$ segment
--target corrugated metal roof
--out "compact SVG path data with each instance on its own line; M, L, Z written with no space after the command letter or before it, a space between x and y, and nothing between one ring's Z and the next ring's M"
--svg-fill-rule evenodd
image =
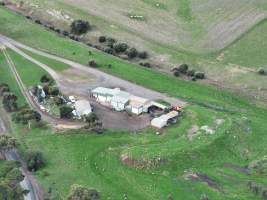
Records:
M125 104L129 101L129 98L117 95L115 96L113 96L111 100L112 102L116 102L120 103Z
M75 109L77 113L77 115L82 116L82 115L86 115L92 112L92 109L90 104L89 101L83 100L79 100L77 101L76 101L74 105L75 107Z
M130 105L134 107L138 107L137 108L141 107L145 105L149 102L149 100L144 98L132 95L131 97L130 95Z
M101 87L98 87L94 89L90 92L94 93L99 94L106 96L114 96L118 94L120 92L122 92L118 89L113 89Z

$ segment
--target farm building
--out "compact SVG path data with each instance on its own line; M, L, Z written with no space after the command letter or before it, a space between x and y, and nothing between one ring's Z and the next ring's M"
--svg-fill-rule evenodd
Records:
M179 113L176 111L172 111L167 114L165 114L159 117L155 118L151 121L151 125L157 128L162 128L166 126L167 126L167 125L169 121L170 120L175 118L178 117Z
M90 103L88 101L84 100L79 100L75 102L74 105L75 111L75 115L77 115L80 119L83 116L90 115L88 114L92 113L92 109Z
M91 91L91 95L100 103L105 104L110 104L111 102L111 98L118 94L121 91L118 89L113 89L101 87L98 87L96 88Z
M131 95L133 96L130 96L130 99L129 104L126 108L126 110L138 115L145 112L148 112L148 109L150 101L144 98L139 97L135 96Z
M96 101L104 105L109 106L116 110L117 111L124 111L131 112L131 113L139 115L139 114L148 112L149 107L153 107L153 106L163 110L167 107L159 103L140 97L132 95L128 92L122 91L118 88L112 89L102 87L98 87L91 91L91 96L96 99Z

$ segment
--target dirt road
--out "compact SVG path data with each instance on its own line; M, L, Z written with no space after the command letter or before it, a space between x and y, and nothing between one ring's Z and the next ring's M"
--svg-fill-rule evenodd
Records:
M67 91L74 92L82 96L87 95L89 90L98 86L111 87L117 87L122 88L131 93L135 95L150 99L162 99L174 105L178 105L182 106L186 105L186 102L176 98L171 97L161 93L148 89L130 82L108 74L96 69L62 58L37 50L15 41L7 37L0 35L0 41L8 47L15 51L22 56L46 70L54 78L61 88ZM92 76L92 75L96 78L94 82L90 81L84 81L81 83L78 82L73 85L73 81L69 82L63 77L58 74L48 66L43 64L38 61L27 55L19 49L17 47L21 48L46 57L52 59L62 62L81 72L81 73L85 75Z
M32 98L20 77L12 60L8 53L6 52L5 48L2 47L1 49L11 70L18 85L29 106L33 109L39 111L42 117L42 119L52 125L52 127L62 129L62 128L67 129L78 129L83 127L85 125L82 123L73 122L69 121L60 119L53 117L48 114L41 111L36 103ZM49 73L56 77L57 75L55 72L53 75L53 71L51 71L48 69L47 69ZM41 65L42 65L42 63L38 63ZM1 41L0 39L0 43L1 45Z

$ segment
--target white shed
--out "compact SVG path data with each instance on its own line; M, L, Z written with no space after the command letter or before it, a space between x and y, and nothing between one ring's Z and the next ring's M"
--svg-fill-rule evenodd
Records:
M74 105L77 116L81 117L83 116L90 115L88 114L92 113L92 109L90 103L88 101L84 100L79 100L77 101L76 101Z
M121 91L118 89L113 89L101 87L98 87L94 89L91 92L92 95L98 102L106 104L106 103L110 103L111 102L111 98L119 93Z
M148 108L146 105L148 105L149 101L149 100L144 98L135 96L131 96L130 99L129 105L127 107L128 110L134 114L138 115L144 112L147 112Z
M168 123L169 120L178 116L180 114L176 111L172 111L167 114L165 114L159 117L155 118L151 121L151 125L157 128L161 128L165 127Z

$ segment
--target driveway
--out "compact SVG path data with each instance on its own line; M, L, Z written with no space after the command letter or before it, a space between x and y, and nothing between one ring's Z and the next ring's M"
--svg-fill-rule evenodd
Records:
M27 46L14 40L4 36L0 35L0 41L13 50L27 59L36 64L37 64L48 72L61 86L63 88L68 91L74 91L83 95L89 91L87 90L94 88L98 86L111 87L117 87L125 89L126 91L135 95L153 100L158 99L162 99L174 105L178 105L182 106L186 105L186 102L180 99L174 98L150 89L141 86L133 83L114 76L101 71L69 60L53 55L47 53ZM76 70L80 71L82 74L95 77L95 82L89 81L83 81L80 85L78 81L75 85L72 80L71 84L65 83L66 78L60 75L49 67L43 64L31 57L27 55L18 48L25 49L39 55L62 62L70 66Z

